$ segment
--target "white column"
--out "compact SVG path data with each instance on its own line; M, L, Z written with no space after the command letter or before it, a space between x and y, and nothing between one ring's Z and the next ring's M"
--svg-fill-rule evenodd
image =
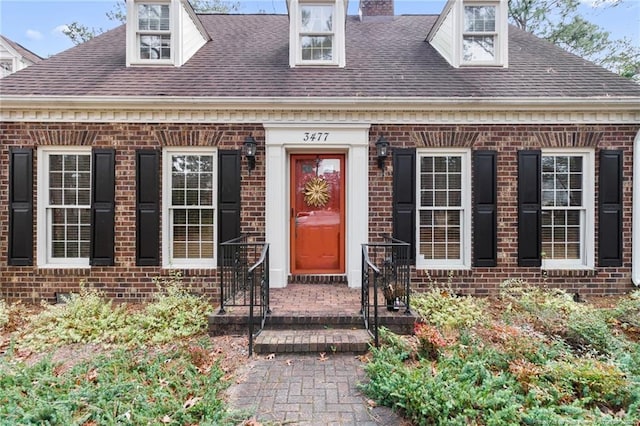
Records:
M266 192L265 196L266 202L265 210L266 228L265 234L266 240L270 245L270 288L281 288L286 287L288 271L288 237L287 226L288 222L287 207L289 203L287 195L287 165L285 148L281 145L266 146Z

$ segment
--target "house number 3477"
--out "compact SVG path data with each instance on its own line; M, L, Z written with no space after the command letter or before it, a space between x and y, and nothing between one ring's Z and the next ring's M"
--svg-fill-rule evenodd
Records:
M303 140L304 142L311 141L325 142L328 138L330 133L328 132L305 132L304 135Z

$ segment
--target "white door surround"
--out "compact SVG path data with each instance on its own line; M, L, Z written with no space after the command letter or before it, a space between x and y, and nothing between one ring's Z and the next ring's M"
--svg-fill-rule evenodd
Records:
M265 124L266 164L266 241L270 243L270 287L275 288L286 287L290 270L290 249L289 226L290 196L290 169L289 158L291 153L346 153L346 173L345 182L346 188L345 219L346 273L349 285L358 289L361 285L361 244L368 242L368 196L369 166L368 162L369 138L369 124L296 124Z

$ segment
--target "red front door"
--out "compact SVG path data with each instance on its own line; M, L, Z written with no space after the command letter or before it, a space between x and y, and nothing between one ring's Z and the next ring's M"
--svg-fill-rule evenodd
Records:
M291 246L291 273L296 274L339 274L345 272L344 239L344 155L336 154L310 155L291 155L291 213L290 224Z

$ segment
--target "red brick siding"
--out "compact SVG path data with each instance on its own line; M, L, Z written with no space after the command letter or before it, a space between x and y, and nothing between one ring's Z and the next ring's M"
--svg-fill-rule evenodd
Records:
M136 267L135 227L136 219L136 198L135 177L137 149L160 149L166 146L216 146L220 149L240 149L247 135L253 134L259 145L256 166L249 177L246 160L242 158L242 200L241 233L264 233L264 128L259 124L228 125L124 124L84 124L0 123L1 146L0 151L0 199L3 207L0 211L0 228L4 237L8 234L8 161L9 147L68 146L91 146L97 148L116 147L116 191L115 266L82 269L19 267L7 265L8 241L6 237L0 238L0 297L36 302L41 299L54 300L56 293L67 293L78 290L81 282L103 290L107 296L118 300L129 301L146 299L156 288L152 278L170 275L168 271L159 267ZM191 269L184 271L184 281L194 291L212 297L218 296L218 270ZM34 242L37 241L36 212L37 195L34 191ZM37 167L37 153L34 149L34 174ZM36 248L34 243L34 259L36 259ZM34 175L34 186L38 180Z
M252 133L258 142L255 170L248 174L246 159L242 158L242 200L241 229L243 233L265 234L265 167L264 130L261 124L176 124L80 123L58 124L34 123L0 123L0 218L0 228L4 237L0 238L0 297L37 302L41 299L53 300L56 293L77 291L81 282L100 288L113 299L133 301L145 299L155 291L154 277L168 276L168 272L160 267L135 267L135 219L136 215L135 150L181 145L190 146L216 146L220 149L240 149L246 136ZM377 167L375 141L383 134L394 147L466 146L472 149L493 149L498 151L498 266L493 268L479 268L453 273L452 284L457 291L468 294L484 294L495 293L500 283L506 278L522 278L537 284L563 288L583 294L613 294L631 290L631 252L632 166L633 142L639 126L571 126L567 125L481 126L373 125L370 134L370 152L369 237L372 242L381 241L383 236L391 233L393 171L391 158L387 159L384 173ZM10 147L37 147L41 145L83 145L100 148L116 147L116 227L115 266L83 269L50 269L7 266L8 194L8 155ZM596 149L595 168L597 173L598 149L624 149L624 253L623 266L619 268L597 268L593 272L556 271L545 273L538 268L521 268L517 266L517 150L551 147L592 146ZM214 297L218 296L218 270L185 270L185 280L195 291ZM430 288L435 280L443 283L447 281L447 271L412 271L412 284L417 291ZM38 235L34 215L34 239ZM34 172L38 164L34 157Z
M435 147L468 147L473 150L489 149L498 151L498 266L490 268L474 268L464 271L452 271L451 283L455 290L462 293L479 295L497 293L501 282L510 278L520 278L534 284L560 288L586 295L602 295L628 292L634 288L631 279L632 201L632 176L633 142L639 126L588 126L562 125L428 126L374 125L370 132L370 229L369 236L371 241L381 241L382 236L392 232L392 161L387 158L385 174L377 168L374 143L380 135L386 136L392 148ZM522 149L543 149L552 147L591 147L595 149L595 205L597 210L598 184L598 150L603 149L620 149L624 150L623 195L624 202L623 221L623 266L618 268L597 268L593 271L544 271L539 268L523 268L517 266L517 150ZM429 270L418 270L412 269L412 287L418 291L445 284L449 279L449 271ZM598 247L597 235L598 219L596 210L595 221L595 260L597 265Z

